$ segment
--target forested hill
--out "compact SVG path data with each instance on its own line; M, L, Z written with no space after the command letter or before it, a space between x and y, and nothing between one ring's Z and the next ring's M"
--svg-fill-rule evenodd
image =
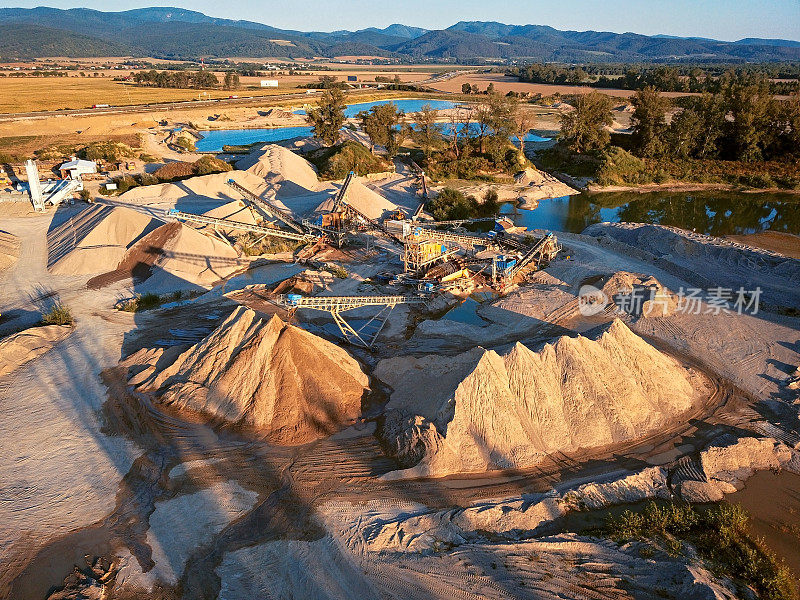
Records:
M192 10L164 7L145 8L118 12L105 12L80 8L66 10L41 7L32 9L0 8L0 21L4 26L0 42L0 56L7 58L27 58L56 55L78 57L82 56L125 55L171 58L225 57L229 56L305 58L316 56L367 55L393 57L411 60L445 60L460 62L503 59L525 61L584 62L715 62L800 61L800 41L751 38L730 42L706 39L589 31L564 31L542 25L511 25L493 22L460 22L446 29L433 31L397 24L381 29L372 27L356 31L310 32L281 29L257 22L216 18Z

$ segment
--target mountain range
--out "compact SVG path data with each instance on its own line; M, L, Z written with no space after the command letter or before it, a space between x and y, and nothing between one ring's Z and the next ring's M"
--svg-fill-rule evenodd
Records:
M699 38L589 31L564 31L541 25L511 25L495 22L460 22L446 29L430 30L398 24L381 29L372 27L355 31L311 32L281 29L252 21L215 18L196 11L177 8L156 7L114 12L103 12L86 8L62 9L40 7L32 9L0 8L0 21L5 25L0 41L0 56L7 59L52 56L86 57L97 56L147 56L170 59L193 59L204 57L300 58L347 56L378 56L409 61L448 61L461 63L488 61L548 61L564 63L631 62L727 62L800 60L800 41L751 38L730 42Z

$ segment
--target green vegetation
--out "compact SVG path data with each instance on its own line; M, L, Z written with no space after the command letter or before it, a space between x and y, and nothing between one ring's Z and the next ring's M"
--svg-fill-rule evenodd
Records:
M328 263L322 268L326 271L329 272L339 279L346 279L349 275L347 270L343 266L332 263Z
M579 154L603 149L608 146L610 139L610 133L606 128L614 122L611 113L612 99L608 96L593 91L587 94L579 94L575 100L575 110L562 114L561 119L561 130L559 136L560 141L574 152Z
M187 136L183 135L178 137L175 141L175 145L182 150L188 152L195 152L196 148L195 144L193 140Z
M137 294L132 298L118 302L116 306L117 309L124 312L140 312L157 308L164 304L171 302L177 302L186 299L190 299L201 295L204 291L187 291L177 290L169 294L161 295L151 292L143 294Z
M342 179L352 170L358 175L388 171L393 168L391 163L383 158L371 153L369 149L358 143L351 141L344 142L327 148L322 148L309 154L306 158L316 166L322 178L327 179Z
M373 152L376 145L384 146L391 157L398 152L401 133L396 128L403 118L405 113L397 110L394 104L388 103L372 106L369 111L362 111L357 115L363 130L370 139L371 146L370 150Z
M500 205L496 190L488 190L484 196L483 202L479 202L474 196L467 196L460 191L452 188L444 188L438 195L429 202L428 209L437 221L464 219L497 215Z
M42 314L41 321L42 325L70 325L74 324L74 319L69 309L64 305L58 302L52 306L48 312Z
M611 519L598 533L622 542L633 540L651 541L666 548L667 552L674 556L684 553L684 542L693 545L702 559L706 561L715 573L729 577L744 587L751 586L763 600L791 600L796 598L792 584L792 576L787 567L767 548L762 540L751 537L747 529L749 518L744 509L736 505L720 504L708 507L672 504L660 507L651 501L641 512L626 511L621 517Z
M292 252L298 248L304 246L305 242L299 242L271 236L264 236L251 232L244 232L235 236L235 243L239 245L242 249L242 253L248 256L258 256L266 254L274 254L284 252Z
M122 159L135 157L136 153L133 148L123 143L110 141L104 142L94 142L86 146L78 152L78 156L83 159L88 160L103 160L111 162L118 161Z
M770 94L768 82L759 76L722 77L720 93L679 99L677 110L653 88L649 87L638 91L633 98L632 135L609 134L604 127L611 122L610 100L595 92L575 99L575 110L563 115L559 146L540 153L537 159L544 168L558 169L576 176L596 176L599 185L633 185L682 181L760 188L800 189L800 94L785 100L777 100ZM672 110L674 114L669 121L667 116Z
M199 175L204 175L232 171L232 166L224 161L210 155L206 155L193 162L174 161L166 164L153 173L143 173L135 175L122 175L112 179L117 186L116 194L121 194L136 187L176 181ZM101 186L100 193L106 195L113 192L106 192Z
M339 131L345 121L344 111L346 106L342 90L338 88L330 88L325 90L320 98L318 106L308 111L306 118L307 122L312 126L313 135L327 145L330 146L336 143L339 137Z
M425 107L417 116L415 129L409 131L409 135L422 151L418 161L434 179L453 178L495 180L499 177L506 177L530 165L524 155L524 141L517 147L509 140L510 135L521 139L534 125L533 115L525 109L516 98L491 92L474 108L452 110L449 117L451 135L443 135L441 126L438 122L438 112Z
M520 81L535 83L583 85L600 88L639 90L650 87L662 92L717 93L722 89L724 77L757 74L770 78L769 87L770 93L786 95L800 91L800 84L797 80L800 74L797 63L783 64L756 64L732 68L724 64L719 66L703 65L653 66L603 65L560 66L549 64L536 64L508 69L506 74L519 77Z
M214 73L205 70L191 71L163 71L149 70L135 73L133 77L134 82L139 85L162 88L193 89L213 89L219 87L219 81Z

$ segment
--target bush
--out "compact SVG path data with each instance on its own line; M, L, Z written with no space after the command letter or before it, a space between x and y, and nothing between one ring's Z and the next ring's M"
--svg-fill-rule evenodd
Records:
M198 159L194 164L194 172L198 175L204 175L230 171L233 169L230 164L213 156L207 155Z
M177 146L181 149L188 152L196 152L196 147L194 141L186 136L181 136L176 139L175 144Z
M153 174L160 182L169 182L190 177L194 175L194 164L189 162L178 161L168 163L156 170Z
M120 142L106 141L102 142L92 142L78 152L78 156L86 160L103 160L112 162L127 158L134 157L136 154L130 146Z
M705 508L672 504L660 507L651 501L642 512L627 511L619 517L610 519L602 532L619 541L657 539L665 543L669 553L676 555L681 552L683 540L693 544L702 558L710 562L715 569L754 588L761 599L769 600L789 600L795 598L790 570L765 546L762 540L751 538L747 528L749 518L744 509L737 505L720 504Z
M117 306L118 309L125 312L138 312L156 308L162 304L162 298L158 295L151 292L144 294L137 294L133 298L120 302Z
M347 141L327 148L323 148L309 154L307 158L317 167L321 177L329 179L342 179L352 170L358 175L363 175L391 170L392 164L388 161L371 153L367 148L357 142Z
M467 196L460 191L452 188L444 188L437 197L432 199L428 204L428 208L435 220L439 221L465 219L487 216L492 216L498 213L500 204L496 190L490 189L486 192L482 203L472 196Z
M54 304L48 312L42 314L41 322L45 325L72 325L74 320L69 309L59 302L59 303Z
M139 154L139 159L148 164L159 162L158 158L152 155L144 153Z
M648 167L644 160L636 157L620 147L612 146L601 155L601 165L597 172L597 182L601 185L622 185L636 183L648 183L653 181L654 174Z
M85 201L89 201L91 199L91 195L89 191L85 189L84 189L79 192L79 196L81 200Z

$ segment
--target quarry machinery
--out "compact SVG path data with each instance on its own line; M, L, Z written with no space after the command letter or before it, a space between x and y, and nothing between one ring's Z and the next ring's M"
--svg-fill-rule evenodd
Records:
M516 278L540 267L542 263L550 261L561 249L556 237L553 233L548 232L531 247L526 247L524 253L518 257L514 256L500 255L495 256L492 261L492 279L494 283L502 288L512 284Z
M395 306L399 304L425 304L428 300L423 296L407 295L383 296L303 296L299 294L286 294L276 296L275 303L287 309L291 317L299 309L308 309L329 312L344 338L350 343L368 348L372 348ZM341 313L366 306L374 306L381 307L378 313L373 316L357 329L347 322Z
M30 196L34 209L39 212L45 212L45 202L55 206L60 203L73 193L83 189L83 183L79 176L75 179L56 180L55 182L48 182L43 189L39 176L38 168L34 160L28 160L25 165L28 181L28 187Z
M227 185L234 189L247 199L252 205L256 206L265 217L278 220L291 229L298 233L304 233L302 226L286 211L282 209L270 201L265 199L244 187L231 178L226 181Z
M309 243L317 241L319 236L309 233L302 233L290 232L274 228L240 222L228 219L211 217L184 212L176 209L171 209L166 212L166 216L170 219L192 223L207 225L211 225L218 234L220 228L246 231L268 236L278 237L295 241Z

